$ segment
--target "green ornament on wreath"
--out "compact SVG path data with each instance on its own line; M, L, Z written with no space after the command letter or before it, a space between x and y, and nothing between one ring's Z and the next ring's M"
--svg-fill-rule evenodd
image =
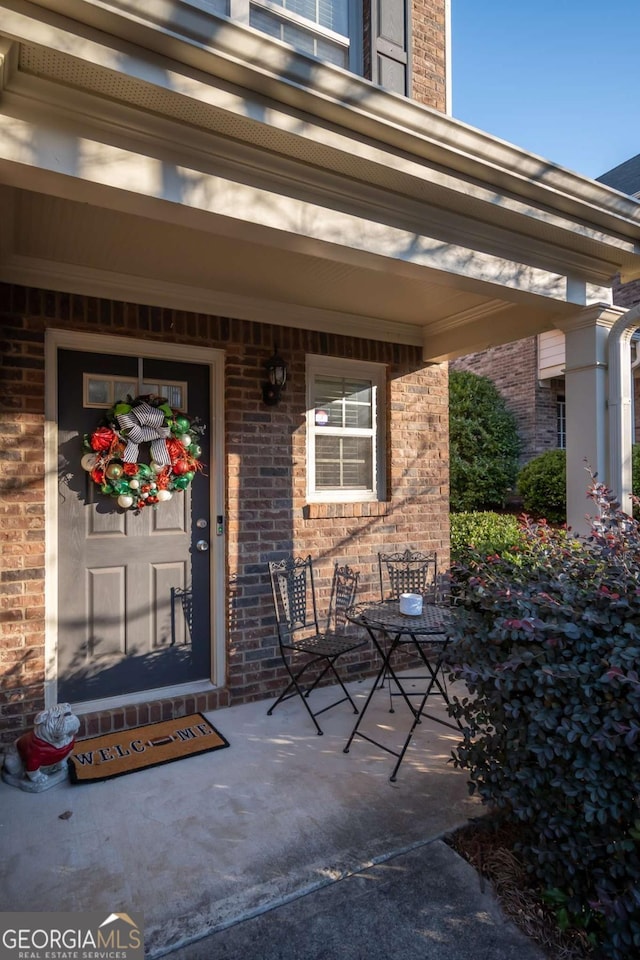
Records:
M80 463L104 495L112 497L122 509L137 511L171 499L175 491L184 491L189 487L196 473L204 468L198 459L202 452L198 441L206 429L200 422L172 409L165 398L148 395L117 402L107 413L100 425L90 434L85 435L83 444L84 454ZM148 445L150 456L148 463L141 458L140 449L142 444Z

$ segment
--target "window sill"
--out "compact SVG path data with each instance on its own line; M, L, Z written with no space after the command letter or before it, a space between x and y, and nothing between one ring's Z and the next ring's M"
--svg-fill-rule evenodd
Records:
M302 509L303 518L308 520L347 518L362 518L386 516L391 506L390 502L382 501L366 501L364 502L342 503L314 503L306 504Z

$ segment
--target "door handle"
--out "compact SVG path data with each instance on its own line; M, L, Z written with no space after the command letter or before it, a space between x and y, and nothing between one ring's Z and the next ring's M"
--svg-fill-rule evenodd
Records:
M196 549L200 552L205 552L209 550L209 545L208 541L202 539L196 542Z

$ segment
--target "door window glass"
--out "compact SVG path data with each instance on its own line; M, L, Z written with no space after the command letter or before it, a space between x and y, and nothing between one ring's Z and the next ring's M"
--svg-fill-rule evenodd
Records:
M138 382L136 378L122 378L110 377L98 374L85 373L83 377L84 408L109 408L120 399L125 399L127 395L136 395Z
M151 394L164 397L173 409L186 411L188 405L186 384L168 381L158 382L143 381L139 389L139 381L134 378L120 378L88 373L84 373L84 407L89 408L109 408L119 401L124 400L128 397Z

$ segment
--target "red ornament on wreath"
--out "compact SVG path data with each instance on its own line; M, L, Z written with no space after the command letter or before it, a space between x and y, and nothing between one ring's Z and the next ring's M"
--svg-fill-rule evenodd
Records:
M165 398L150 395L132 398L116 403L107 413L103 421L93 432L84 437L84 453L81 464L104 495L114 498L120 508L137 512L149 505L155 506L172 498L173 492L186 490L196 473L204 468L198 459L201 449L197 441L203 434L205 428L198 419L172 409ZM141 454L141 449L150 453L147 461Z
M112 430L106 427L98 427L91 437L91 449L95 451L102 452L110 450L112 445L117 439L116 433Z

